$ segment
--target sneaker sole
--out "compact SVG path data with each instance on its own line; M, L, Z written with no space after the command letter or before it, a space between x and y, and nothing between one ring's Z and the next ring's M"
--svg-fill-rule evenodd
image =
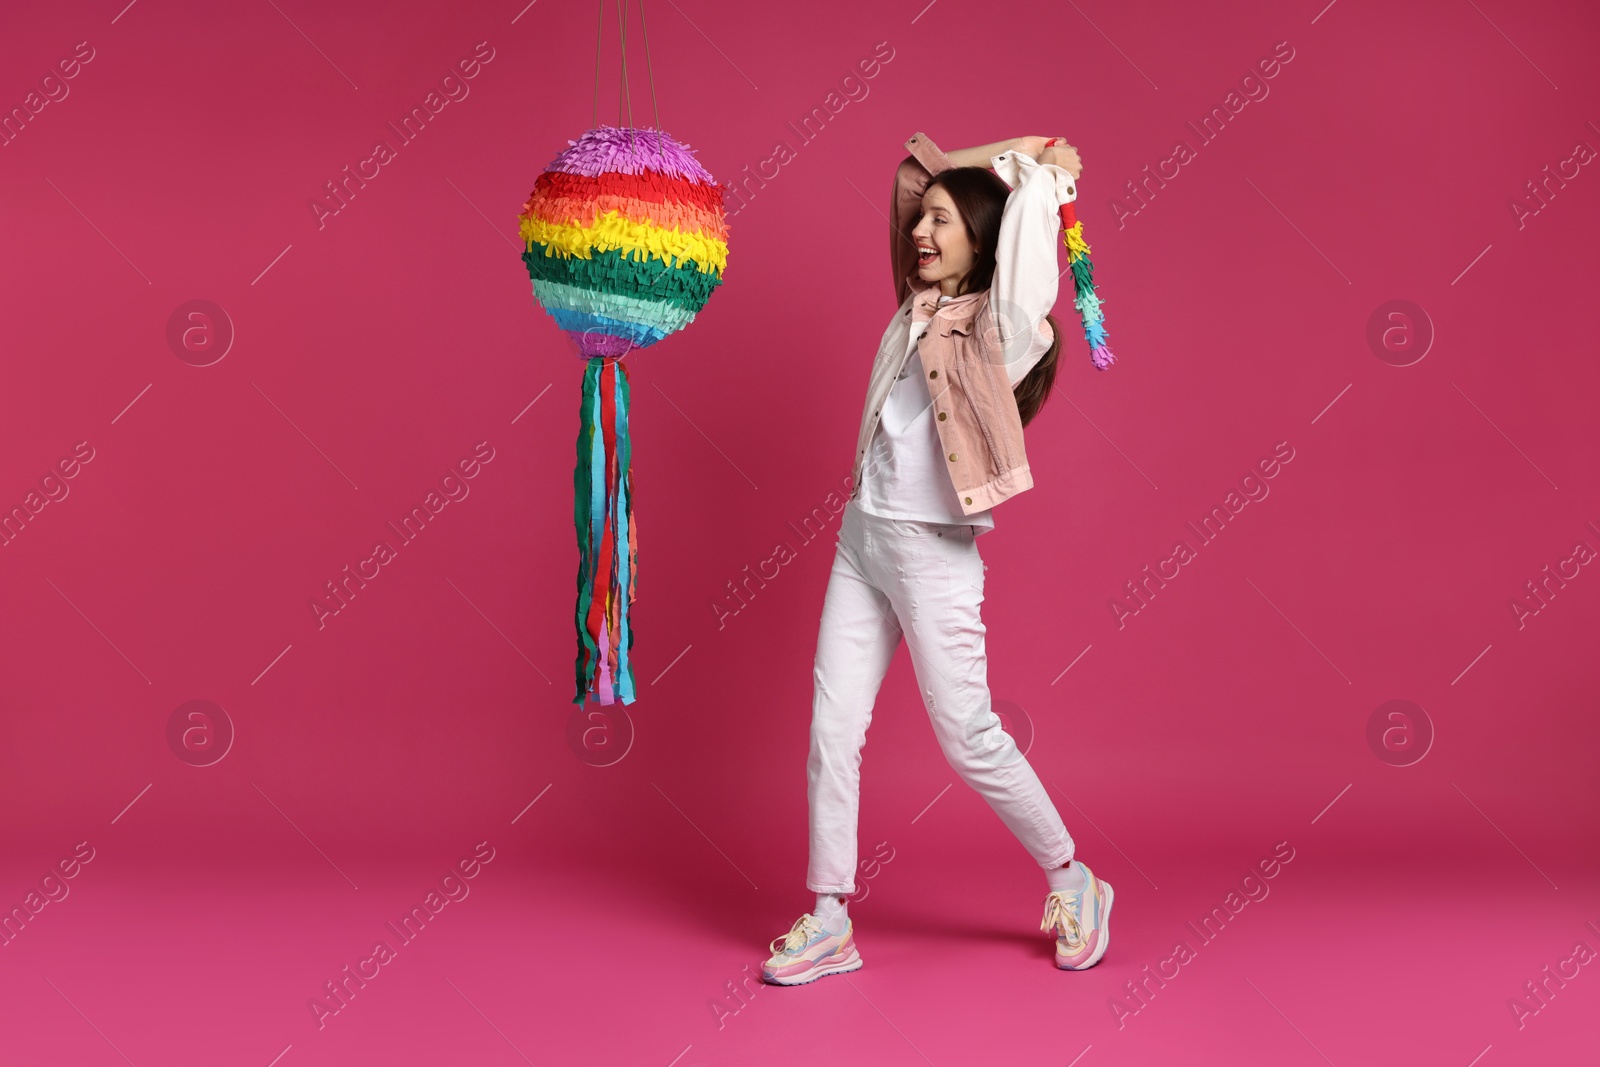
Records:
M850 955L837 963L822 963L801 975L787 979L767 976L764 972L761 979L768 984L789 986L805 984L829 975L853 971L861 968L864 962L857 951L852 947Z
M1095 965L1100 961L1109 945L1109 919L1114 901L1114 888L1108 883L1102 883L1105 890L1104 910L1101 917L1100 934L1095 951L1085 963L1074 966L1063 964L1058 954L1056 964L1059 969L1078 970L1086 969Z

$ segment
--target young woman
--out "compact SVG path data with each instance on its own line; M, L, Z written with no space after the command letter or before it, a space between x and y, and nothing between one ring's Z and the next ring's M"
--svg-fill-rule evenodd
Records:
M985 569L974 540L993 527L992 506L1033 486L1021 433L1050 393L1060 342L1051 311L1058 295L1059 206L1075 198L1080 156L1059 138L1023 137L945 154L918 132L896 174L890 240L898 308L879 346L858 436L853 494L844 511L819 629L808 772L810 858L806 884L817 904L772 944L762 977L773 984L794 985L862 967L845 898L856 891L860 755L878 689L901 638L905 637L932 726L951 767L981 795L1045 871L1048 887L1041 929L1054 932L1058 968L1082 969L1096 964L1106 951L1113 888L1073 859L1075 845L1041 782L991 708L981 616Z

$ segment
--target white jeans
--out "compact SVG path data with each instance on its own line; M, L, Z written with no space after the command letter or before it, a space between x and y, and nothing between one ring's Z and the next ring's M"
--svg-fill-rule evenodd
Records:
M972 526L882 518L860 510L853 500L845 507L821 619L814 668L815 688L808 763L810 857L806 885L813 893L855 893L861 752L877 693L903 635L932 725L948 763L968 785L977 790L1043 869L1059 867L1074 856L1074 843L1038 777L992 710L986 676L985 627L980 617L985 573Z

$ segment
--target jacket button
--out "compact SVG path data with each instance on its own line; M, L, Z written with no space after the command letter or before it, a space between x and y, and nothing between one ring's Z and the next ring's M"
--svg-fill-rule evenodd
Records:
M949 456L949 460L954 463L957 459L956 453L951 453Z
M964 498L965 503L969 505L972 504L972 498L969 496Z
M935 368L935 370L931 371L929 375L930 378L937 378L938 372Z
M940 421L944 421L946 418L946 413L941 411L937 416Z

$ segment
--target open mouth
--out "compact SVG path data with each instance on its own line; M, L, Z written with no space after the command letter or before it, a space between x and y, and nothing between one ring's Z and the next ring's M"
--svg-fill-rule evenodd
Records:
M933 263L938 257L939 253L935 250L924 247L918 247L918 262L919 266L923 266Z

